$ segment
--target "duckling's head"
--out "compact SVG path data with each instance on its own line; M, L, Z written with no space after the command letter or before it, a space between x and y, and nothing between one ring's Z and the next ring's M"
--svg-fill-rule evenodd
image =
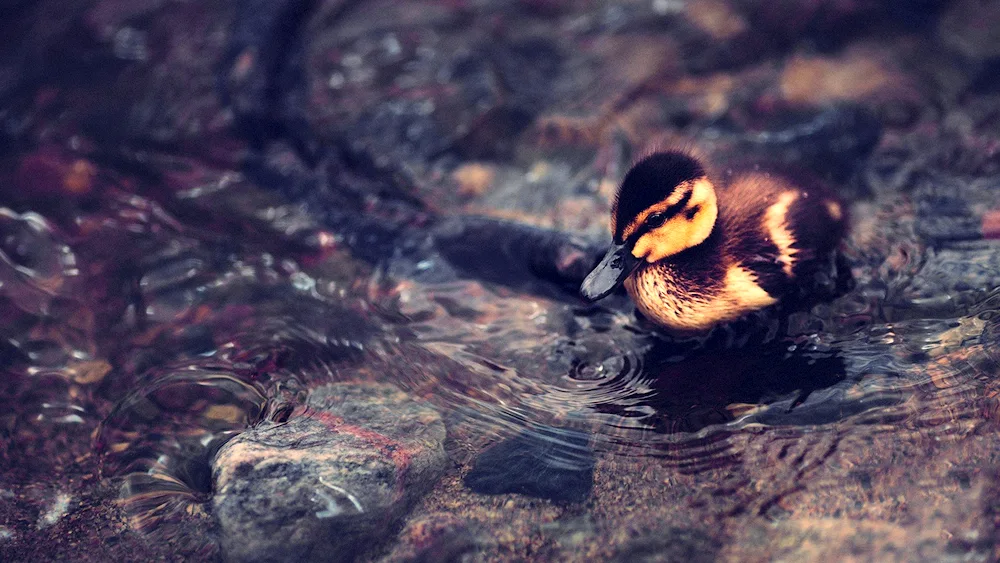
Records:
M718 214L715 190L699 160L680 152L670 151L655 153L642 159L631 168L623 180L612 209L612 221L613 241L610 249L598 266L587 276L581 287L581 294L591 302L608 295L644 262L653 263L700 244L712 233Z

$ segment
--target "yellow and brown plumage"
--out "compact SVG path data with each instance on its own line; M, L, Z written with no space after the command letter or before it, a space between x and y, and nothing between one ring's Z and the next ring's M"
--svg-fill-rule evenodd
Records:
M625 176L612 211L613 244L606 256L582 284L581 293L590 300L603 298L622 282L641 314L667 330L679 333L701 332L770 305L795 292L822 268L827 267L844 233L846 220L841 202L818 183L758 170L729 173L723 183L696 158L675 150L652 154L639 161Z

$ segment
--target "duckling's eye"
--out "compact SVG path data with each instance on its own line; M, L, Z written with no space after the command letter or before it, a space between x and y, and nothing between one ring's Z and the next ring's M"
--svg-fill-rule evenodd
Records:
M660 227L665 223L666 219L666 214L662 212L657 212L659 213L654 213L648 216L646 223L649 227L654 228Z

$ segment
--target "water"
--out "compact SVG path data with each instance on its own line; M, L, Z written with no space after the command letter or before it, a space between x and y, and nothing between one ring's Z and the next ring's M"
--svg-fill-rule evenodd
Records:
M392 277L392 261L351 279L336 277L347 268L342 262L330 273L317 253L280 257L214 232L207 238L178 220L180 236L153 236L135 270L116 279L79 273L112 266L110 261L75 255L41 215L6 212L4 303L24 320L7 325L8 395L16 397L15 418L25 437L8 450L7 471L31 458L44 467L19 469L26 478L38 471L54 472L60 458L46 460L42 451L66 455L53 441L73 439L77 455L96 455L98 474L111 484L134 529L170 537L197 506L203 515L212 494L210 459L222 444L249 425L286 419L314 385L360 377L387 381L432 403L448 419L451 455L467 462L486 445L524 434L551 444L545 463L571 463L590 453L619 459L650 458L685 475L733 469L746 464L771 464L790 489L808 485L811 467L822 463L823 452L870 434L908 428L925 436L961 434L983 405L995 364L981 344L995 328L1000 292L980 292L942 314L939 306L899 305L899 278L857 268L857 286L843 297L782 318L766 316L705 341L672 341L636 319L624 298L597 307L533 296L475 280L426 283ZM136 293L115 309L115 344L104 344L116 367L101 359L93 325L99 303L67 295L64 288L97 284L131 284ZM774 493L740 499L740 510L770 511ZM71 320L89 314L90 327L75 327ZM584 442L562 439L569 432L583 432ZM762 433L771 437L764 446L747 438Z
M859 156L878 135L828 133L845 114L839 97L803 127L747 115L795 112L764 96L742 107L730 84L770 80L765 69L668 83L685 96L657 106L668 118L632 101L665 88L644 83L603 105L623 114L593 120L606 130L578 132L575 142L596 147L552 149L519 134L550 95L568 97L594 61L561 60L556 48L529 43L463 52L454 69L439 61L455 25L451 8L438 6L422 16L442 34L417 29L371 41L362 30L322 42L311 55L339 73L310 97L328 101L318 121L365 106L372 89L404 90L414 100L382 104L339 137L324 160L309 162L293 132L241 166L241 140L227 137L226 118L195 120L201 110L175 111L198 140L132 139L120 130L73 134L56 143L45 127L33 134L42 146L0 143L0 177L6 196L0 203L0 439L0 549L15 559L79 559L82 544L94 560L164 557L224 559L227 532L216 514L216 453L248 428L271 428L317 414L309 393L329 383L387 383L439 413L447 429L445 468L395 520L379 529L380 545L363 557L409 561L469 553L482 559L624 560L658 554L712 553L724 558L818 558L817 553L989 558L997 482L999 259L983 220L1000 205L990 178L988 119L969 108L891 130L867 165ZM637 318L625 296L586 305L552 277L571 269L579 251L531 253L532 231L479 221L466 232L444 222L474 210L534 225L571 227L587 241L605 235L610 189L625 170L636 137L666 129L702 134L711 151L726 146L837 170L838 187L851 204L852 230L842 254L854 282L839 297L780 313L766 312L700 339L671 340ZM569 19L553 29L587 36L581 47L633 62L619 71L638 80L667 79L632 67L663 60L657 49L636 47L616 35L660 29L636 15L650 8L636 4ZM903 80L862 103L887 124L918 100ZM330 487L313 500L365 509L354 491ZM509 494L504 479L550 475L553 481ZM35 125L3 114L2 142ZM533 45L543 53L525 85L509 79L532 60ZM459 162L473 167L459 188L449 174ZM560 7L524 2L546 18L559 18ZM562 71L554 94L532 82ZM851 131L871 126L860 112L848 114ZM764 131L725 137L748 120ZM401 459L400 448L383 439L373 443ZM444 101L448 118L437 124L434 101ZM521 270L503 267L520 253L528 256ZM509 465L525 475L490 474ZM440 82L456 70L457 90Z
M133 218L130 207L101 211L120 245L142 244L134 266L123 269L114 256L125 248L96 248L93 234L70 240L40 214L3 211L6 394L15 406L6 416L10 439L4 460L5 474L25 481L68 471L99 476L135 529L159 542L189 534L184 522L210 517L212 456L229 438L262 421L283 422L303 403L313 385L369 378L388 382L431 403L448 421L450 456L467 464L487 445L518 437L548 444L537 463L576 466L595 455L616 465L649 459L682 475L739 474L741 466L764 470L778 485L747 493L745 483L723 480L714 494L740 493L709 512L769 514L788 491L811 486L812 475L833 451L902 429L939 440L966 434L990 400L996 363L986 344L995 330L1000 292L973 291L925 304L905 297L913 254L896 263L896 271L866 269L861 247L846 251L855 258L855 286L843 297L783 316L764 315L703 340L671 340L634 317L624 297L597 306L527 294L470 278L428 283L398 276L392 259L372 268L325 249L279 255L222 231L206 231L171 216ZM189 553L217 553L212 533L194 542ZM429 256L421 265L424 280L441 264ZM176 225L170 232L154 232L156 221ZM109 288L129 288L114 296Z

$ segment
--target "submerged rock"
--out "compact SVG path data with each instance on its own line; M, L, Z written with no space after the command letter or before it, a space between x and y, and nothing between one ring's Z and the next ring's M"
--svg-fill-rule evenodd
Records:
M582 502L590 495L593 483L594 456L588 445L590 437L578 431L566 429L547 429L547 432L527 432L496 444L479 455L472 470L465 476L465 484L475 492L485 494L516 493L559 501Z
M390 385L375 384L337 383L315 389L304 407L284 423L264 423L241 434L222 447L212 464L216 494L213 505L222 530L222 541L227 558L235 561L351 560L386 535L386 531L404 514L414 499L426 491L442 472L447 458L443 448L445 429L438 413Z

